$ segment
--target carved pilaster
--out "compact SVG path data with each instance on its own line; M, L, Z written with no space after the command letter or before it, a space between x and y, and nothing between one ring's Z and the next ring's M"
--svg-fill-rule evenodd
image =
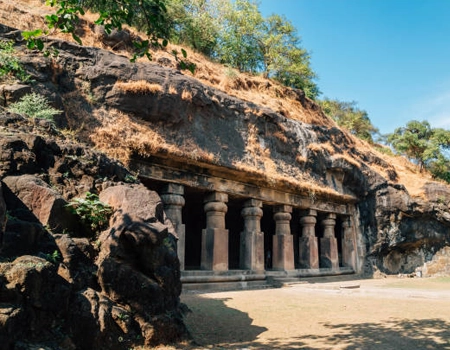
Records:
M184 193L184 186L175 184L166 184L161 192L161 198L163 202L165 212L170 221L171 221L178 236L177 249L177 253L180 263L180 270L184 270L185 264L185 226L182 222L182 209L185 204Z
M322 220L322 224L324 228L323 238L320 239L321 251L320 259L321 267L334 269L339 269L339 264L338 249L337 240L335 237L335 231L336 215L331 213L327 215L326 219Z
M202 269L208 270L221 271L228 270L228 230L225 229L225 215L228 209L226 203L228 202L228 198L227 194L219 192L214 192L207 195L204 200L204 210L206 214L206 227L202 232L202 244L201 265Z
M302 235L299 239L299 264L301 268L312 269L318 269L319 267L318 238L315 235L315 226L317 221L316 217L318 213L314 210L310 210L300 219L300 223L302 227Z
M251 199L244 203L241 214L244 219L244 229L241 233L241 241L240 260L241 268L256 271L260 271L264 270L264 239L263 232L261 232L260 222L263 215L262 206L262 201Z
M295 268L294 261L293 238L291 234L290 225L292 207L287 205L274 206L274 215L273 215L276 225L276 231L273 237L273 269L280 270L292 270Z
M350 218L346 218L342 223L342 228L343 232L342 239L342 260L343 266L352 268L356 270L356 263L355 250L353 236L353 229Z

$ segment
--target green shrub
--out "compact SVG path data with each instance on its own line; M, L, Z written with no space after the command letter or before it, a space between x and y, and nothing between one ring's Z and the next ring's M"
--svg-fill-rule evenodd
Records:
M8 41L0 40L0 81L8 81L18 79L23 82L28 82L30 79L30 77L25 71L16 55L16 52L13 46L13 41Z
M67 205L73 213L78 215L81 219L84 224L95 233L98 233L107 228L109 219L113 212L112 207L104 203L99 200L98 195L87 192L85 198L77 198L68 203Z
M31 93L24 96L17 102L13 103L7 108L10 112L27 115L28 117L35 118L39 118L46 119L52 121L54 116L61 113L61 111L50 106L48 100L43 96L35 93Z

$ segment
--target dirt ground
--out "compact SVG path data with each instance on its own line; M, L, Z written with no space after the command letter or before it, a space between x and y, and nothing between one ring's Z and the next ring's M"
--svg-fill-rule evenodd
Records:
M284 288L200 294L192 293L183 294L181 299L192 311L186 316L185 321L194 339L194 345L183 344L165 349L359 349L394 350L429 349L450 349L450 277L432 278L400 278L393 278L332 282L328 279L312 280Z

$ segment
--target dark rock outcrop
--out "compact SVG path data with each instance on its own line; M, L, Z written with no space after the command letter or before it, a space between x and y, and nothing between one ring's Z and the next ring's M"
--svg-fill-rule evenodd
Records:
M158 195L142 186L125 182L131 175L123 166L82 145L69 142L57 131L39 123L3 113L0 117L2 127L0 162L2 166L0 197L0 341L2 349L31 349L38 346L48 349L128 349L133 346L166 343L187 338L187 332L183 323L179 299L181 288L179 264L175 249L176 237L171 224L165 217ZM109 228L100 235L92 236L92 231L66 206L75 197L81 197L88 191L99 194L102 200L114 209Z

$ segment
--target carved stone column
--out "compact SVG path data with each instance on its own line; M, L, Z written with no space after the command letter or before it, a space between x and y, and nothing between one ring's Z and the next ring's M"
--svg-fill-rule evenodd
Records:
M241 214L244 219L244 229L241 234L240 264L242 269L257 271L264 271L264 237L263 232L261 232L260 220L263 215L262 207L262 203L260 200L250 199L245 202L242 209Z
M299 264L301 268L312 269L319 269L319 263L318 240L315 234L315 225L317 221L316 217L318 213L314 210L309 210L305 216L300 219L300 223L302 227L302 235L299 239Z
M204 210L206 214L206 227L202 232L202 243L201 268L205 270L223 271L228 270L228 230L225 229L225 215L228 209L226 204L228 201L228 195L220 192L214 192L207 195L204 200Z
M184 185L172 184L170 183L165 185L162 191L161 198L163 202L165 212L167 216L171 221L178 236L177 249L177 253L180 263L180 270L184 270L185 266L185 226L182 222L182 209L185 204L184 193Z
M350 268L356 269L356 263L355 250L353 236L353 231L350 218L346 218L342 224L343 233L342 240L342 260L343 266L348 267L352 267Z
M334 269L339 269L339 264L338 249L337 240L335 237L335 231L336 215L332 213L328 214L326 219L321 222L324 228L324 236L320 239L321 253L320 257L321 267Z
M287 205L280 205L275 207L274 208L274 219L276 223L276 231L273 237L273 269L278 270L292 270L295 268L294 261L293 236L291 235L290 224L292 209L292 207Z

